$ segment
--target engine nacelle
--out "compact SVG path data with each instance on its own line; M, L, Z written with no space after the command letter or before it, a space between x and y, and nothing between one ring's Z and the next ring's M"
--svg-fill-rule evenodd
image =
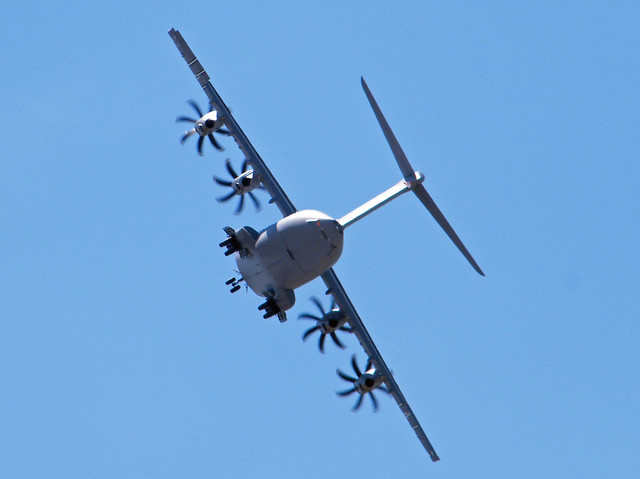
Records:
M356 391L361 394L365 394L372 391L381 386L384 381L383 376L375 374L375 369L370 369L358 377L354 384Z
M320 329L320 332L324 334L329 334L333 333L346 324L348 319L347 315L342 312L337 308L332 310L326 314L319 320L317 324Z
M258 176L254 174L254 171L250 169L241 174L237 177L231 182L231 186L237 195L242 195L250 192L254 190L260 186L261 182Z
M203 116L195 122L194 126L194 130L197 132L199 136L203 137L215 132L222 127L224 123L221 117L219 117L217 110L213 110Z

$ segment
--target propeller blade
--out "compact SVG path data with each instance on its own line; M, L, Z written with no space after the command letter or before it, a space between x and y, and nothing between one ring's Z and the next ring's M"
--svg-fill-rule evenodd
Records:
M179 116L178 118L177 116L176 122L183 122L196 123L197 120L194 119L189 117L183 116Z
M354 386L354 388L347 390L339 392L336 392L337 395L342 397L351 395L352 394L357 391L356 390Z
M365 368L365 371L367 371L371 369L372 363L371 359L369 358L367 361Z
M195 101L191 100L188 100L187 103L190 104L199 116L200 117L204 116L198 105L197 105Z
M320 318L318 317L307 313L303 313L298 316L298 319L308 319L318 321L322 318Z
M369 393L373 404L373 408L374 412L377 412L379 407L378 402L373 393L374 392L371 392Z
M240 199L237 206L235 211L234 214L239 214L243 208L244 200L244 195L240 195Z
M181 137L181 143L185 143L183 142L189 137L195 133L195 129L192 129L188 131Z
M251 199L253 200L256 210L256 211L260 211L261 207L259 202L258 200L252 192L249 192L248 194Z
M339 369L338 368L337 373L342 379L353 383L358 380L344 373Z
M224 149L215 139L213 135L213 134L209 133L208 137L211 143L214 147L220 151L224 151Z
M310 335L314 333L315 331L319 330L319 326L316 326L311 328L304 333L302 337L303 341L306 341Z
M205 138L201 136L198 140L197 146L197 150L200 156L202 156L203 155L202 150L203 143L204 139Z
M331 336L335 344L340 347L340 348L345 349L345 347L339 340L335 332L333 332L332 331Z
M234 179L238 177L239 176L234 169L231 164L230 160L228 159L226 162L226 168L229 173Z
M326 334L321 334L319 341L319 349L324 355L324 343L326 338Z
M390 394L390 392L386 386L387 385L382 384L377 388L387 394Z
M219 128L216 132L222 134L226 136L231 136L231 134L227 129L223 128Z
M248 162L249 161L245 158L242 164L241 173L245 173L247 170Z
M364 395L360 394L357 401L352 409L352 411L358 411L362 403L363 397L363 396Z
M230 200L235 194L234 190L227 195L220 197L219 197L215 199L219 202L225 202Z
M230 187L232 186L232 182L226 180L220 179L214 175L214 177L213 178L216 183L222 186Z
M339 328L340 331L344 331L350 333L354 332L353 331L350 327L344 326L343 326Z
M323 317L325 314L325 312L323 307L319 300L314 296L310 298L311 300L316 306L320 311Z
M334 297L332 295L332 299L331 304L329 310L330 311L334 309L336 305L336 302Z
M355 353L352 357L352 362L351 360L352 367L357 376L360 377L362 374L357 364L356 360L356 356Z

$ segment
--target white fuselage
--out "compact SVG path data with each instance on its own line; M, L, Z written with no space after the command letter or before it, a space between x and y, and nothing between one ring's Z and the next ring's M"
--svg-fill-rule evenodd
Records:
M259 296L275 296L276 300L283 311L293 306L293 290L314 279L332 267L340 257L343 247L343 227L334 219L321 212L313 210L304 210L285 217L261 232L252 247L247 247L244 254L236 253L235 257L239 271L247 284Z

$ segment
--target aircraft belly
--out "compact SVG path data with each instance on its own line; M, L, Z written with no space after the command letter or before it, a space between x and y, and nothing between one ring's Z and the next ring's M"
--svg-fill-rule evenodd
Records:
M248 285L258 294L271 289L280 288L293 290L314 279L332 267L340 256L342 249L342 231L334 220L319 212L308 210L288 216L261 232L252 251L247 251L246 258L237 258L238 266Z
M310 242L296 244L288 249L295 263L303 274L300 275L297 287L310 281L330 268L337 260L339 255L331 254L335 252L335 248L329 248L324 244L317 241L308 241Z
M305 283L320 275L332 267L339 258L342 251L343 241L342 231L335 220L320 212L312 210L306 210L299 213L299 218L293 218L278 228L288 251L299 266L305 273Z
M272 280L274 286L289 289L294 289L305 282L300 282L305 273L293 258L277 229L276 225L272 225L262 232L256 244L254 255L259 257Z
M274 286L274 280L270 273L269 269L263 264L260 257L253 255L242 257L238 254L236 254L236 262L239 272L247 285L257 294L261 296L265 296L264 292L271 290Z

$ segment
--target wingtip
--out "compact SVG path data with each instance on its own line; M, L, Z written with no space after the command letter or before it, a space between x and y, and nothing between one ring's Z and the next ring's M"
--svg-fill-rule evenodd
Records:
M472 256L471 255L466 249L463 251L461 250L468 261L469 263L478 274L484 277L485 277L485 273L483 271Z

